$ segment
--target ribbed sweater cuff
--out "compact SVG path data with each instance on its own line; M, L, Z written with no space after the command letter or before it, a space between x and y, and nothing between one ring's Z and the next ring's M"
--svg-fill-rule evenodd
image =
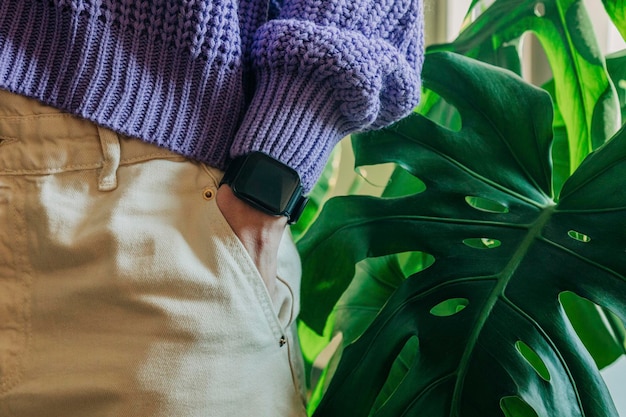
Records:
M290 166L299 173L306 192L310 191L321 174L332 150L339 140L357 127L350 125L341 114L338 103L334 98L329 86L311 82L311 78L301 74L287 73L274 69L272 71L258 75L256 92L231 148L231 156L234 157L254 151L262 151Z

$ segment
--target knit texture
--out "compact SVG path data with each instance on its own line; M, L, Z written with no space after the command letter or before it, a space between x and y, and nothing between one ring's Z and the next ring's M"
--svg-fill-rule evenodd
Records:
M263 150L298 170L306 190L310 190L319 176L333 146L350 132L382 127L409 113L419 100L423 44L422 0L207 0L0 0L0 88L27 95L112 129L167 148L191 158L224 169L230 158L255 150Z

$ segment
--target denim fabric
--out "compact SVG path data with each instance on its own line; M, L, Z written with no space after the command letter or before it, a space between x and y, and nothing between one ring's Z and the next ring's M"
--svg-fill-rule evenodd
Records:
M287 231L281 243L276 296L272 299L250 257L214 203L221 172L141 141L122 137L109 130L14 94L0 91L0 417L193 416L248 416L261 417L304 416L300 353L294 334L294 319L298 312L300 268L298 254Z

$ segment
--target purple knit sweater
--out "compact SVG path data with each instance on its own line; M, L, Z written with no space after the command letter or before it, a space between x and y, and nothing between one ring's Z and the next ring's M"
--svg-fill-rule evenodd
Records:
M230 158L254 150L263 150L298 170L308 191L315 183L334 145L349 132L382 127L407 114L418 102L420 91L420 73L423 57L422 0L283 0L278 16L267 16L278 2L265 0L0 0L0 88L30 96L123 133L164 147L222 169Z

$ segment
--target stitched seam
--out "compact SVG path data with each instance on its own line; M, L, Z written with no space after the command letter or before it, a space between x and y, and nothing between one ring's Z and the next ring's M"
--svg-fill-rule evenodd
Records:
M99 163L79 164L65 166L57 168L29 169L21 169L17 170L7 169L0 169L0 173L7 175L36 174L48 174L61 173L67 171L74 171L84 169L97 169L102 168L102 164L100 161ZM159 156L167 155L169 159L175 159L186 160L183 156L171 155L167 153L154 153L137 157L121 160L119 164L127 164L153 158Z
M217 178L212 171L206 164L202 163L200 164L204 172L210 177L213 182L215 187L219 187L219 182Z
M70 118L75 120L78 122L82 122L83 120L76 117L70 114L66 114L62 113L63 114L48 114L34 115L14 116L0 117L0 123L4 122L11 123L40 119L49 119L66 118Z
M7 175L35 174L49 174L60 173L68 171L74 171L84 169L96 169L101 168L101 163L96 164L90 163L92 164L85 164L71 165L63 167L55 168L33 169L22 169L18 170L4 169L0 170L0 173L3 173Z
M137 162L148 159L152 159L159 156L166 156L165 160L166 159L178 159L185 160L185 158L179 155L173 155L169 153L165 152L160 152L156 153L146 154L131 158L125 158L120 160L120 164L125 164Z
M16 375L16 379L15 384L19 383L23 375L23 363L30 349L32 338L32 312L31 308L32 290L32 273L30 269L30 264L27 259L27 253L26 249L28 244L26 236L29 235L26 233L20 233L22 241L22 247L23 249L19 258L19 263L22 269L21 273L23 277L21 284L25 291L25 295L24 300L25 304L24 309L25 309L24 318L25 322L24 329L25 333L24 349L23 353L19 357L19 369ZM26 230L25 223L25 214L20 215L19 210L23 209L23 201L20 200L20 206L18 211L17 205L14 210L18 220L21 224L21 229Z
M300 372L294 369L297 365L293 359L296 353L292 351L294 342L292 332L289 332L288 338L287 349L287 357L292 378L292 382L295 393L301 400L305 400L302 398L303 392L303 388L301 385L299 376ZM301 410L305 413L302 415L306 415L306 407L304 403L301 403Z
M289 318L286 325L286 329L293 323L294 317L294 310L296 302L295 301L295 295L292 288L291 287L286 280L282 278L277 274L276 279L282 283L288 290L291 297L291 307L289 313Z

